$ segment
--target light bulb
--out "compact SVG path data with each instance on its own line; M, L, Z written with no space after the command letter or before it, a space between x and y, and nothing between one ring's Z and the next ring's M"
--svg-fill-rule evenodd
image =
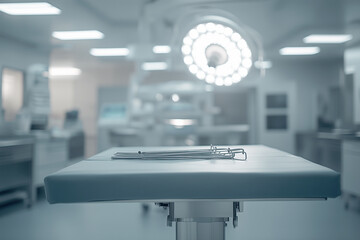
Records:
M191 53L191 48L187 45L183 45L181 51L182 49L182 53L185 55L187 55Z
M224 26L220 24L217 24L216 27L216 32L222 34L224 31Z
M242 78L246 77L248 73L248 70L245 68L241 67L239 70L239 73Z
M196 28L199 33L205 33L206 32L206 28L204 24L199 24Z
M241 78L241 77L238 73L234 73L236 74L233 74L232 79L234 83L236 83L240 82Z
M224 81L223 78L218 77L217 79L216 77L215 84L219 86L223 86L224 85Z
M184 57L184 63L188 65L192 64L193 62L193 58L190 56L188 55Z
M230 27L226 27L224 30L224 31L225 36L229 36L228 37L232 35L233 31Z
M205 73L202 71L200 71L196 73L196 77L201 80L203 80L205 77Z
M206 82L211 84L212 83L216 82L215 81L215 79L213 75L207 75L205 79Z
M241 52L244 58L250 58L251 56L251 52L249 48L243 48Z
M237 45L240 49L244 49L249 47L248 46L245 40L243 39L241 39L237 41Z
M211 32L215 30L215 24L211 22L209 23L208 23L205 25L207 30L207 31Z
M197 30L195 29L193 29L189 32L189 36L193 39L194 39L198 38L199 34Z
M245 68L249 69L252 65L252 63L251 59L247 58L245 58L244 60L243 58L242 64Z
M183 43L187 45L191 45L193 42L193 40L188 36L183 39Z
M232 85L233 82L231 78L230 77L226 77L228 78L225 78L224 83L225 86L229 86Z
M198 67L196 65L192 64L191 66L190 64L189 70L191 73L196 74L198 71Z
M236 42L240 40L241 38L240 34L235 32L235 33L232 34L231 39Z

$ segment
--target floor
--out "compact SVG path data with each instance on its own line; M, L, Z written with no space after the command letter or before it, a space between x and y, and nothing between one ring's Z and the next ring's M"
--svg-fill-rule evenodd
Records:
M117 240L122 239L137 240L152 239L156 240L175 239L175 228L166 226L167 211L154 205L150 205L149 211L143 211L141 204L133 203L95 203L83 204L51 205L42 199L28 210L19 203L0 208L0 239L9 240L94 240ZM230 223L226 228L226 239L231 240L239 239L248 240L302 240L306 239L317 240L360 240L360 212L344 210L343 200L339 198L326 201L246 202L244 206L244 212L239 215L239 225L235 230Z

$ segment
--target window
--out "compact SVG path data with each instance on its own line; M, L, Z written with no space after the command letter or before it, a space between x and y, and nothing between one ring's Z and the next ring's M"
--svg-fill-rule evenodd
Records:
M4 117L5 121L11 121L15 119L16 115L23 105L24 89L24 74L22 71L9 68L3 68L2 73L1 79L2 81L1 85L2 91L2 108L4 111Z
M266 121L266 126L268 130L286 130L287 128L287 116L285 115L268 115Z
M287 130L288 126L288 116L287 111L288 101L287 97L288 97L286 93L272 93L266 95L266 113L265 117L266 129L269 130Z
M287 95L285 94L270 94L266 96L266 107L269 108L287 108Z

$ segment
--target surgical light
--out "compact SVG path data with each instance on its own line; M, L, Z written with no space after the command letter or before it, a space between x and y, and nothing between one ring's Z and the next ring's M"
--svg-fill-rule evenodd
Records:
M343 43L349 41L353 38L352 35L348 34L313 34L304 38L303 41L306 43L310 43L329 44L334 44Z
M183 44L181 48L184 63L186 64L190 73L194 74L198 79L203 80L207 83L211 84L215 84L219 86L229 86L240 81L247 76L252 65L252 53L246 41L240 34L230 27L225 25L212 22L199 24L190 30L183 39Z
M157 45L159 46L154 46L153 48L153 52L157 54L163 54L170 53L171 51L171 47L166 45Z
M70 76L76 76L80 75L82 71L78 68L70 67L51 67L49 70L49 75L52 77Z
M279 51L281 55L314 55L320 52L320 48L318 47L287 47L280 49L280 51Z
M62 40L78 40L97 39L101 39L105 36L104 35L102 32L95 30L86 30L84 31L56 31L52 33L52 36L55 38Z
M130 52L128 48L93 48L89 51L91 55L96 56L127 56L129 53Z
M168 66L166 62L146 62L142 64L142 69L146 71L151 71L162 70L166 70Z
M61 10L46 2L37 2L33 3L30 2L26 3L1 3L0 6L0 11L1 11L10 15L57 15L61 13Z

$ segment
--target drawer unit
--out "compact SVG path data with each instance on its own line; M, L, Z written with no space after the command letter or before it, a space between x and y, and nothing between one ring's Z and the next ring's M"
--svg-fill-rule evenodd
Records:
M47 165L52 163L63 162L67 160L67 143L66 139L62 139L56 140L50 138L48 141L40 140L36 142L36 153L35 164L36 166Z
M0 139L0 204L8 202L17 199L23 199L25 204L29 206L32 204L33 186L33 175L34 139L29 137L12 137Z
M342 147L343 148L342 155L342 190L348 193L360 196L360 141L344 141Z

